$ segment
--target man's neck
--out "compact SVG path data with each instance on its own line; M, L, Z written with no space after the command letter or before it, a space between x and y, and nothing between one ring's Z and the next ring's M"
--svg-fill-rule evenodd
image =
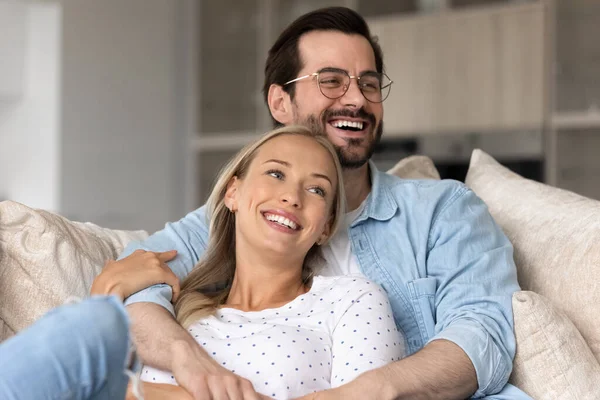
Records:
M346 191L347 210L348 212L357 209L366 198L371 190L371 181L369 165L370 164L366 163L362 167L354 169L343 169L345 193Z

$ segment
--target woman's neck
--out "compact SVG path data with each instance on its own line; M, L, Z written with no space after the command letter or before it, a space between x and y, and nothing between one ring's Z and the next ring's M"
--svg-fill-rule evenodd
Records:
M262 257L253 257L240 249L236 251L236 270L225 306L245 311L258 311L270 308L277 308L290 302L298 296L307 292L308 288L302 281L302 261L294 263L283 260L266 260Z

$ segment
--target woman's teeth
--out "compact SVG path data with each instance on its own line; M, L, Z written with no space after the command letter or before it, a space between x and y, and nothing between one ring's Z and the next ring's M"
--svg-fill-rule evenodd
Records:
M282 216L273 214L265 214L265 218L270 221L275 222L279 224L287 227L295 231L298 227L298 225L294 222Z

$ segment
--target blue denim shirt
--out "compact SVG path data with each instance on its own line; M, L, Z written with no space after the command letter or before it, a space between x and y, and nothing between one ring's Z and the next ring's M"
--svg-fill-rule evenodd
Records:
M456 181L406 180L381 172L371 163L372 190L367 199L365 208L351 226L349 232L352 249L364 274L387 290L398 329L404 334L409 355L433 340L446 339L460 346L470 358L476 370L479 387L474 397L499 392L505 385L511 372L515 348L511 299L514 292L519 290L511 244L491 216L485 204L466 186ZM198 261L207 245L208 229L204 206L176 222L166 224L165 228L142 242L129 244L121 256L125 257L137 249L160 251L176 249L179 255L169 265L182 280ZM173 312L170 286L157 285L137 293L127 299L126 304L138 302L155 302Z

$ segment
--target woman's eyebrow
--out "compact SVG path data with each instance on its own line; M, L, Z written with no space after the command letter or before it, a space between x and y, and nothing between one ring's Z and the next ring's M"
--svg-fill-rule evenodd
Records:
M263 162L263 164L265 164L271 162L277 163L288 167L291 167L291 164L288 162L282 160L274 159L270 159Z
M291 167L291 163L282 160L276 159L270 159L263 162L263 164L266 164L272 162L277 163L283 165L287 167ZM321 173L317 173L315 172L310 175L316 178L320 178L328 181L331 186L333 186L331 179L326 175Z
M332 187L333 185L329 177L323 174L319 173L313 173L311 174L313 177L320 178L327 180Z

